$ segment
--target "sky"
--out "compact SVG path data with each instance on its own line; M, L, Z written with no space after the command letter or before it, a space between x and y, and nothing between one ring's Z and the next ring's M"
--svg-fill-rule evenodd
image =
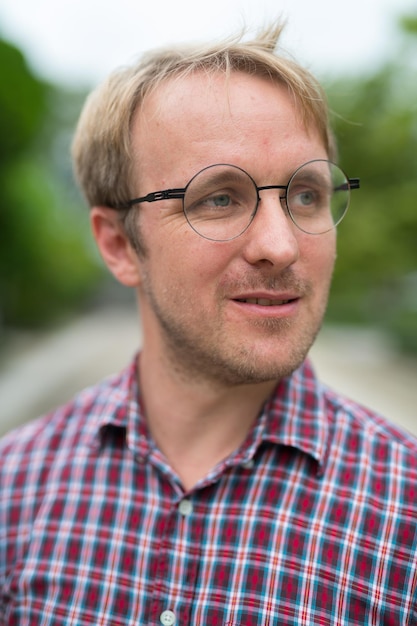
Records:
M267 0L136 0L0 0L0 36L18 45L37 74L49 80L69 86L89 86L100 81L112 70L133 60L145 50L173 43L213 40L236 33L245 23L253 30L270 20L281 16L288 22L282 44L285 50L318 76L363 72L379 65L390 54L397 42L397 16L417 9L417 0Z

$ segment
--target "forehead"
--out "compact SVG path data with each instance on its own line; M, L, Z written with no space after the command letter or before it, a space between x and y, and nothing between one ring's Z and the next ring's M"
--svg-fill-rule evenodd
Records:
M170 78L148 95L134 118L132 129L133 156L141 163L141 168L154 167L161 169L166 166L175 171L180 167L189 172L217 162L227 162L247 167L248 161L261 152L268 154L273 158L284 151L301 149L310 142L316 144L311 150L315 158L318 144L323 156L326 156L321 138L315 128L306 124L299 106L286 86L271 79L233 71L227 76L222 73L208 73L196 72L181 78Z
M259 116L270 113L272 104L278 100L280 109L285 99L292 110L302 118L301 109L294 97L290 95L287 86L275 79L233 71L228 74L218 71L205 72L195 71L186 75L166 79L151 91L145 98L134 118L143 122L170 122L174 119L187 118L187 122L195 117L215 115L218 119L231 118L238 120L240 114L246 115L256 105Z

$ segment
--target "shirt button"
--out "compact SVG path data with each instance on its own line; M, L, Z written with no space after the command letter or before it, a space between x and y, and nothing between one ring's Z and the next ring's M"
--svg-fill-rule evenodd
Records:
M243 468L247 470L249 470L253 469L255 464L253 459L251 459L246 462L242 464Z
M176 621L174 612L170 610L166 610L161 613L160 617L160 621L163 626L172 626L176 623L174 622Z
M193 511L193 506L192 504L189 500L185 499L179 503L179 511L183 516L187 516L191 514Z

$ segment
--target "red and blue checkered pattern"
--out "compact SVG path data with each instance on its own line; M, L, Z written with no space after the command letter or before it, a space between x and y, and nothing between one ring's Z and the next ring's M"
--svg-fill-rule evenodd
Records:
M117 625L267 626L286 625L417 625L417 441L365 409L319 385L308 363L280 383L259 417L244 445L185 494L180 482L150 438L142 413L135 361L125 372L79 394L72 403L4 437L0 444L0 624L24 626Z

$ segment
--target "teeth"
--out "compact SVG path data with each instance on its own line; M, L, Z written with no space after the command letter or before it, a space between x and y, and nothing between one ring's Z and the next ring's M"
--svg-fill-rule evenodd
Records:
M290 301L288 300L273 300L262 298L249 298L240 300L242 302L264 306L277 306L281 305L286 304Z

